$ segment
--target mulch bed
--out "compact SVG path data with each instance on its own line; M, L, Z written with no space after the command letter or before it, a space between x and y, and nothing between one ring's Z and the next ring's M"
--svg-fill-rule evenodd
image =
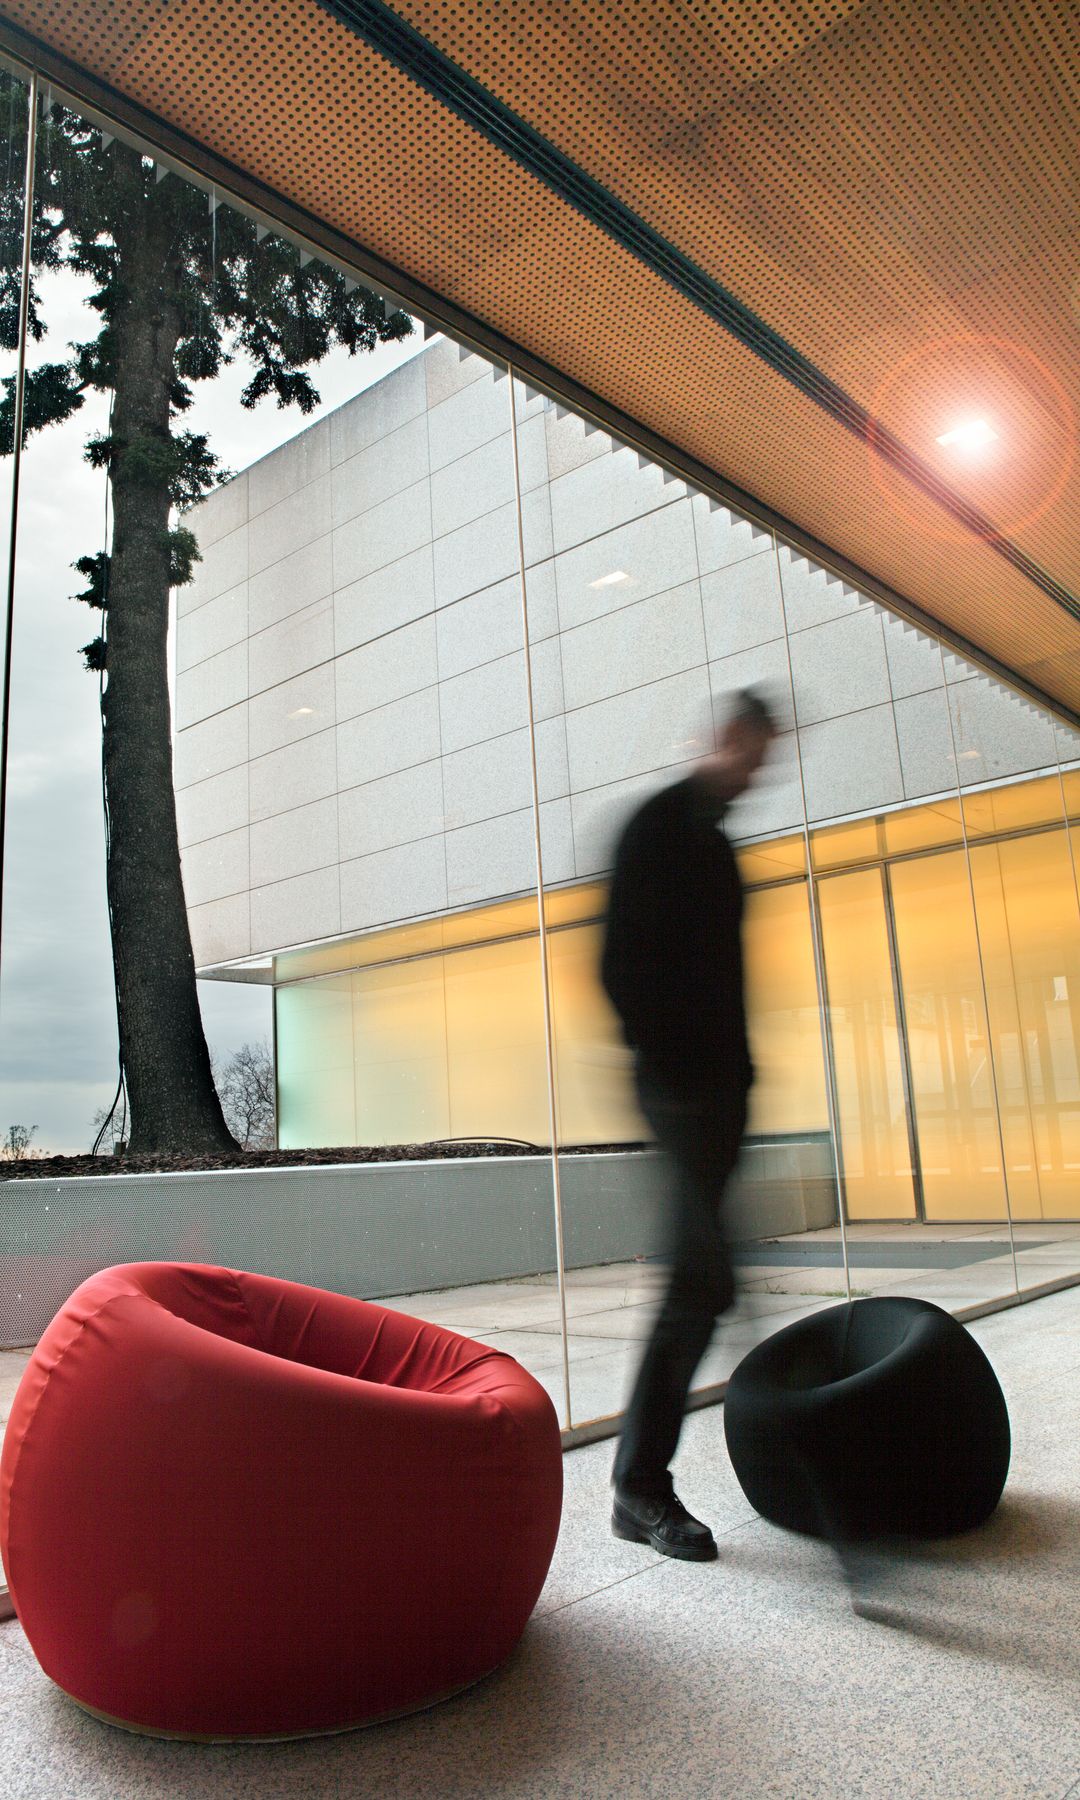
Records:
M454 1139L418 1144L196 1154L188 1156L75 1155L24 1159L0 1164L0 1179L56 1179L64 1177L314 1166L491 1157L550 1157L550 1147L509 1139ZM612 1153L647 1148L643 1143L573 1145L560 1151L561 1155Z

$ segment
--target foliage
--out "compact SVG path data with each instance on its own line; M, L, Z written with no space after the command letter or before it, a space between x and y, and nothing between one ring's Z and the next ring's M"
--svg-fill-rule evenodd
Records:
M249 1150L272 1149L276 1147L276 1088L273 1058L269 1042L263 1040L253 1045L245 1042L220 1070L215 1062L216 1083L228 1126L242 1147Z
M240 403L250 409L268 397L308 415L320 399L310 373L336 345L356 354L410 333L411 321L342 273L306 255L117 137L109 136L60 104L48 104L41 114L33 208L28 332L34 345L46 340L42 278L66 270L88 284L87 309L95 327L57 358L28 371L23 395L25 436L74 417L91 391L111 395L108 429L88 437L85 453L90 466L107 472L112 498L113 542L76 560L85 585L76 597L95 609L100 631L82 650L88 668L100 675L108 820L107 863L122 1059L132 1100L131 1149L220 1147L224 1132L201 1029L175 840L175 810L168 780L170 721L160 696L167 691L165 649L170 590L191 580L199 554L195 536L176 516L227 476L205 434L183 427L197 387L237 360L248 372ZM19 181L28 128L26 88L0 70L0 117L8 120L8 177L0 186L0 351L18 347L23 199ZM166 989L140 907L151 890L167 920L173 962L190 970ZM0 383L0 456L14 449L15 377ZM246 1098L256 1062L233 1080L245 1098L237 1115L245 1132L268 1129Z
M246 1043L224 1063L212 1051L211 1058L216 1085L228 1125L241 1148L249 1150L272 1149L276 1147L276 1093L274 1063L269 1041L263 1040L256 1044ZM94 1114L92 1125L95 1141L105 1125L102 1153L115 1153L126 1148L127 1111L118 1107L107 1117L107 1109L102 1107Z
M0 1161L21 1161L39 1157L43 1153L32 1146L32 1141L38 1129L37 1125L11 1124L0 1141Z
M124 367L124 319L134 306L176 331L169 409L174 420L191 408L194 383L209 380L239 357L250 369L240 403L250 409L267 397L310 414L320 397L308 371L338 345L355 354L410 333L407 315L387 312L381 298L281 239L187 182L161 173L152 159L117 139L109 140L81 117L57 105L48 112L40 131L32 243L33 281L28 330L36 343L46 336L39 281L42 274L65 269L91 280L88 308L99 322L96 333L70 345L64 361L44 363L28 374L25 400L26 434L74 415L90 390L113 391L133 373ZM87 440L87 460L146 487L167 488L175 505L188 506L226 476L204 434L169 427L166 435L106 433ZM18 180L9 180L0 196L0 348L17 348L22 197ZM0 105L7 104L13 172L25 141L25 94L21 84L0 71ZM0 401L0 455L13 449L14 377L5 380Z
M121 1154L126 1149L128 1122L126 1107L118 1104L112 1110L102 1107L96 1111L91 1122L94 1144L100 1139L98 1154Z

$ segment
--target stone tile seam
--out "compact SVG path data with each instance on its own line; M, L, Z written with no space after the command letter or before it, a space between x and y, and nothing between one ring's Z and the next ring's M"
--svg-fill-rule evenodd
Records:
M652 1567L659 1564L663 1559L657 1554L653 1553L644 1563L642 1568L630 1571L623 1575L555 1605L545 1607L540 1604L533 1616L538 1619L552 1619L576 1606L583 1604L639 1578Z
M466 604L505 585L507 581L516 580L516 571L509 576L501 578L450 602L438 603L412 618L349 646L334 651L330 656L304 666L276 681L248 693L247 695L177 728L177 736L214 717L248 701L261 698L265 695L319 669L334 666L345 657L380 642L429 618L434 619L437 627L440 618L449 615L455 607ZM248 634L247 639L238 639L234 644L223 647L209 656L189 665L183 670L177 670L178 680L204 667L218 657L238 648L245 642L250 646L254 638L265 634L261 633ZM502 657L489 658L480 663L473 664L456 675L446 677L447 681L459 679L464 675L472 673L475 668L488 666L491 662L503 660L507 655L521 654L520 650L503 653ZM274 630L287 623L295 623L308 608L306 604L266 630ZM562 632L557 629L552 632L530 638L530 643L550 642L553 638L563 636ZM345 592L352 583L347 583L344 588L336 588L321 599L336 599L337 595ZM310 606L319 605L320 601L312 601ZM375 712L382 708L366 709ZM388 705L395 703L391 701L381 704ZM655 596L643 596L647 600ZM348 715L353 717L362 715Z
M445 734L442 699L443 683L441 668L438 620L436 619L434 646L436 681L434 685L434 706L439 768L439 787L443 817L445 821ZM431 425L433 408L429 404L426 410L424 429L429 471L429 514L434 525L434 508L433 489L435 472L432 467L432 434ZM451 890L447 837L444 829L442 833L441 856L442 890L449 911ZM445 969L443 965L441 972L443 1026L448 1038ZM339 868L339 885L342 895L342 918L345 918L344 885L344 863ZM437 614L438 604L435 582L434 551L432 547L432 595ZM508 428L507 435L512 444L512 428ZM470 391L468 387L458 390L458 394ZM449 1115L449 1091L447 1091L447 1106Z
M697 575L689 578L687 583L678 583L672 588L656 589L651 593L628 600L620 607L612 608L608 612L596 615L595 619L582 621L580 625L564 627L548 636L561 635L578 630L603 618L616 616L618 612L626 610L649 599L658 598L666 593L673 592L679 587L688 585L690 581L696 580L704 587L705 583L714 581L732 569L740 567L745 563L772 553L770 548L750 551L746 556L738 558L715 569L700 570L700 553L697 542L697 534L695 529L695 549L698 555L699 568ZM306 601L304 606L295 609L270 625L246 634L246 639L249 643L256 637L262 636L287 624L291 620L295 620L302 612L326 599L336 600L337 596L346 592L349 588L372 578L400 561L405 560L405 557L394 557L363 575L339 585L335 582L331 589ZM550 563L556 563L588 544L597 542L603 537L612 536L642 519L648 518L678 502L668 500L663 507L655 508L648 512L632 516L632 518L591 537L579 539L561 550L553 552L551 556L538 558L528 566L534 569L539 569ZM179 637L184 621L195 617L208 606L238 591L241 585L250 585L251 581L289 559L297 551L290 551L287 556L278 559L244 578L244 583L233 583L201 602L198 606L177 614L177 631ZM816 620L804 625L793 625L786 620L788 638L798 637L810 632L833 626L853 617L859 616L857 612L847 612L830 619ZM406 557L434 544L454 535L454 531L464 530L486 518L492 517L494 513L505 510L510 501L479 515L465 525L457 527L452 531L430 537L410 551L405 553ZM437 613L469 600L502 584L507 580L514 579L514 571L508 576L500 578L453 601L436 603L429 611ZM223 646L210 656L199 659L177 670L178 675L186 674L212 660L215 656L224 654L246 640L238 637L233 644ZM306 549L328 537L332 540L335 534L342 527L333 527L330 532L318 534L298 549ZM780 581L782 598L785 598L782 575ZM954 680L949 682L949 686L955 686L959 683ZM352 516L355 518L365 516L361 513ZM971 676L963 676L960 680L968 680ZM925 692L934 690L929 688L920 691ZM335 654L347 654L346 650ZM374 506L364 511L375 510ZM429 616L426 612L419 617ZM424 483L417 483L413 486L420 486ZM376 506L385 502L376 502ZM972 669L972 675L978 672ZM913 696L900 696L906 698ZM412 490L400 490L406 492Z
M662 501L660 505L652 507L602 531L588 537L576 539L564 549L554 553L549 557L538 558L532 566L539 566L545 562L558 560L559 556L566 556L576 551L637 523L642 520L654 517L660 513L680 504L691 496L687 494L682 496L670 496ZM430 475L415 482L367 508L362 509L340 525L332 526L329 531L316 533L302 545L298 545L287 554L291 556L299 549L305 549L327 537L332 537L347 525L375 510L389 501L397 501L417 488L423 486L430 488L434 475L442 471L433 468ZM463 524L436 535L432 526L432 535L423 542L433 544L444 541L460 532L468 530L480 523L483 519L492 517L496 513L505 511L507 507L515 505L513 499L503 502ZM211 596L197 607L186 610L182 617L190 617L204 606L234 590L239 584L233 583ZM248 582L264 574L279 563L287 560L288 556L273 559L268 563L253 570L249 562ZM394 557L367 572L363 575L354 579L362 580L380 572L402 558ZM491 439L474 448L479 449L489 447L500 435L510 436L507 432L497 434ZM554 484L547 483L526 491L526 497L540 491L545 487L549 488ZM453 467L454 461L461 461L465 458L457 458L442 467L448 468ZM740 562L752 559L749 554L746 558L736 559ZM303 493L305 488L294 490L298 494ZM249 529L249 527L238 527L237 530ZM267 508L264 512L271 512L274 508ZM708 573L719 573L723 571L711 571ZM724 567L734 567L734 563ZM764 554L760 551L752 554ZM430 499L428 509L430 516ZM289 500L294 497L290 493ZM415 548L423 548L422 544ZM474 453L469 451L466 456ZM257 516L264 517L265 513ZM305 486L316 485L311 483Z
M381 855L393 850L404 849L411 845L430 842L437 838L449 839L483 825L494 823L500 820L532 816L532 804L481 817L460 825L446 827L434 832L425 833L381 846L377 849L339 858L337 863L320 862L277 881L260 883L249 891L262 893L299 875L315 873L336 866L344 867L351 863L361 862L374 855ZM238 831L252 831L256 824L265 824L289 817L289 813L281 813L229 832L221 833L215 837L197 841L184 847L191 848L214 843L226 837L237 835ZM541 801L541 810L571 799L569 794L558 794ZM238 897L245 890L236 890L216 898ZM324 796L324 800L341 799L341 795ZM289 810L296 813L305 810L305 806ZM325 801L314 801L305 805L320 805Z
M249 559L248 574L241 579L248 584L266 574L302 550L306 550L328 538L333 540L335 536L358 519L365 517L380 506L395 502L412 493L415 488L422 487L430 488L430 478L425 478L400 490L356 514L338 526L331 526L329 530L315 533L301 544L297 544L283 556L275 558L257 568L252 567ZM432 526L431 533L403 555L410 555L428 546L443 543L458 533L471 529L497 513L504 512L508 506L513 506L514 502L510 500L501 503L471 520L448 531L436 534ZM178 630L182 628L183 621L193 617L207 606L238 590L243 582L232 582L207 597L196 606L177 611L177 624ZM380 574L395 563L404 559L401 554L390 558L348 581L335 585L334 590L335 594L359 582ZM531 566L538 566L547 561L555 560L554 553L551 557L538 557ZM541 490L538 489L528 490L528 495ZM430 494L427 509L430 518ZM501 579L512 579L513 570L510 576ZM297 493L305 492L301 488ZM272 625L264 629L273 629ZM571 549L577 548L576 543ZM308 603L315 604L315 600ZM638 515L644 517L651 515Z
M461 675L448 678L447 683L425 684L421 688L412 689L390 701L384 702L379 706L359 713L352 713L315 733L307 734L247 758L247 766L288 749L294 744L306 742L360 719L372 717L376 713L420 693L432 690L440 693L451 681L462 680L483 668L493 668L499 663L524 653L520 650L515 650L465 671ZM597 706L606 705L634 693L644 692L650 687L657 687L668 681L677 680L686 675L702 670L708 672L730 658L713 658L706 662L692 665L654 682L645 682L620 690L613 694L573 707L565 707L549 716L550 720L566 719L588 711ZM587 787L569 787L569 797L574 798L600 792L606 788L619 785L620 781L642 779L652 773L661 774L670 769L682 766L681 762L655 766L607 781L594 783ZM866 707L807 722L796 727L800 733L810 732L825 725L834 725L840 720L853 718L887 708L893 709L897 702L881 701ZM241 761L228 764L206 776L202 776L195 782L177 785L177 793L190 793L193 789L245 765ZM210 714L177 732L176 739L178 744L184 732L195 729L212 718L219 718L239 705L249 705L249 701L239 701ZM478 739L474 744L464 745L457 750L444 753L448 755L458 755L486 744L496 742L500 737L507 736L525 727L512 727L508 733L496 733L493 737ZM955 789L943 789L927 794L920 794L918 798L927 800L937 797L955 797ZM834 815L821 815L822 820L835 818L841 821L849 818L858 819L867 815L860 812L850 814ZM276 687L281 687L300 677L293 676L252 698L262 698L263 693L274 692ZM337 659L331 659L326 663L313 665L313 668L330 667ZM191 842L208 842L212 839L198 839ZM548 718L536 722L542 724L549 723ZM743 652L732 652L732 656L744 654ZM811 822L816 823L821 821L814 817ZM1033 775L1046 771L1034 770ZM284 815L273 814L269 817L279 817ZM228 833L220 833L213 836L224 836ZM893 809L902 803L893 803ZM783 640L778 639L769 641L779 642ZM918 696L904 696L908 699ZM404 771L390 771L391 774ZM313 671L301 671L308 674ZM388 777L376 777L383 780ZM381 641L375 638L372 642Z
M672 1559L647 1551L643 1545L644 1560L641 1568L632 1571L549 1608L540 1608L534 1616L538 1618L552 1618L572 1608L589 1602L626 1584L658 1571L670 1571ZM737 1533L762 1523L760 1516L756 1514L714 1531L718 1543ZM575 1448L584 1449L595 1447L591 1445L582 1445ZM573 1455L575 1446L563 1454ZM599 1515L607 1525L606 1513Z

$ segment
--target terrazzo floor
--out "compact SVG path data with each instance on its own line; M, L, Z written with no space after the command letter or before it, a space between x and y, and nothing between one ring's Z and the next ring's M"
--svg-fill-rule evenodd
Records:
M384 1303L508 1350L548 1389L565 1428L617 1414L624 1406L665 1278L661 1262L648 1260L569 1271L565 1286L568 1333L569 1407L563 1369L558 1291L555 1275L546 1274L441 1291L395 1296ZM991 1225L861 1224L847 1227L848 1245L858 1262L851 1270L852 1294L893 1293L925 1298L953 1312L1001 1299L1015 1292L1013 1260L1005 1222ZM846 1298L839 1227L768 1241L761 1262L754 1261L755 1245L739 1247L737 1306L726 1316L694 1380L701 1387L726 1381L743 1355L768 1334L808 1312ZM1080 1273L1080 1224L1042 1221L1015 1225L1016 1277L1023 1288ZM941 1252L941 1266L931 1266L935 1250Z
M709 1408L688 1418L676 1467L679 1490L717 1529L721 1558L712 1565L680 1565L611 1538L608 1527L610 1444L577 1449L565 1456L566 1497L561 1538L539 1607L517 1651L503 1669L467 1694L419 1716L344 1737L271 1747L199 1747L131 1737L84 1716L41 1675L17 1623L0 1625L0 1782L5 1800L250 1800L361 1796L406 1800L635 1796L747 1800L1080 1800L1080 1290L1071 1290L977 1322L971 1327L999 1372L1015 1431L1013 1463L1003 1502L989 1525L971 1536L921 1549L889 1565L885 1591L895 1623L884 1625L855 1615L831 1552L762 1522L746 1505L726 1461L722 1409Z

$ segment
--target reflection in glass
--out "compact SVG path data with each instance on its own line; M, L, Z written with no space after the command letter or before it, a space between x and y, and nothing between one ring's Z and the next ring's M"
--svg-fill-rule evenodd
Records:
M440 339L243 475L249 644L250 952L274 958L281 1145L405 1149L414 1189L433 1216L415 1245L404 1240L413 1227L371 1215L385 1270L414 1269L409 1288L388 1294L392 1304L500 1344L536 1373L565 1413L536 860L532 741L525 662L514 457L506 370ZM372 1292L388 1293L376 1253L367 1272Z
M1075 850L1076 771L1058 760L1052 774L991 792L965 795L971 874L985 971L995 1072L1001 1098L1003 1130L1010 1157L1009 1188L1014 1213L1018 1276L1022 1286L1036 1286L1080 1271L1076 1194L1080 1147L1077 1069L1080 921ZM1076 734L1031 708L1011 702L1026 737L1044 753L1051 742L1056 758L1076 758ZM968 720L969 738L984 760L1001 750L986 743Z
M900 1031L882 883L878 869L861 869L855 873L827 878L817 887L835 1081L847 1219L914 1219L916 1214Z
M523 646L519 543L506 372L444 340L343 381L346 312L357 349L401 337L410 321L335 269L154 161L140 147L54 107L43 146L45 176L66 206L58 159L81 158L112 204L96 269L108 284L142 216L144 243L160 249L162 220L173 219L182 260L175 365L161 392L179 469L162 499L159 460L145 472L178 556L171 682L173 779L186 904L204 1011L245 1031L274 994L281 1145L298 1149L407 1145L414 1153L409 1192L431 1215L424 1225L376 1179L335 1186L264 1181L261 1206L237 1216L211 1182L199 1230L200 1256L378 1296L507 1344L546 1381L565 1412L537 927L534 814ZM97 557L82 579L109 601L108 693L123 686L116 563L103 560L121 515L105 496L128 454L125 370L105 359L89 367L94 392L70 427L60 424L28 456L26 557L19 573L28 598L45 588L55 612L29 604L26 621L53 641L23 645L19 718L33 803L22 807L15 910L37 921L26 999L54 1049L46 1087L68 1114L50 1149L85 1149L116 1064L104 869L98 688L73 655L88 625L68 602L76 556ZM100 321L85 305L89 282L70 270L42 277L46 361ZM315 414L310 424L269 421L245 434L249 406L267 393ZM163 1254L148 1209L131 1223L131 1254ZM450 1136L472 1140L454 1178L429 1146ZM78 979L44 982L42 950L78 959ZM540 1147L510 1168L499 1152L506 1136ZM146 849L167 852L171 820L162 806ZM165 682L149 723L169 738ZM344 403L323 412L307 369L319 363L318 388ZM211 451L223 449L236 473L219 484ZM91 471L82 455L88 431L98 440ZM298 330L283 342L283 313L293 308ZM53 995L65 1021L62 1035L47 1011ZM156 276L171 295L173 261Z
M1075 1218L1080 1155L1080 957L1072 867L1065 832L1060 828L972 849L971 858L1007 1144L1010 1150L1010 1188L1014 1217Z
M27 86L6 71L0 73L0 382L6 451L14 447L14 391L19 359L28 104ZM5 1254L0 1260L0 1442L1 1448L9 1407L25 1367L25 1355L2 1348L23 1340L18 1319L14 1258ZM15 459L8 453L0 464L0 590L4 612L4 683L15 680L14 658L7 660L14 599L10 559ZM8 900L11 841L8 806L10 795L10 741L5 741L4 861L0 872L3 894L0 958L6 978L13 936ZM3 1011L11 993L0 986L0 1053L5 1101L12 1103L8 1077L15 1071L2 1028ZM17 1115L0 1120L0 1129L10 1145L13 1126L27 1133L35 1122L21 1107ZM6 1590L6 1577L0 1564L0 1590ZM10 693L5 728L10 732Z
M1005 1190L977 940L963 851L898 863L890 873L912 1074L913 1100L926 1219L987 1221L1006 1218ZM1010 1193L1015 1213L1020 1212L1025 1180L1032 1169L1026 1109L1016 1124L1023 1137L1009 1156Z
M621 826L651 793L678 782L710 747L726 696L744 684L787 690L783 614L773 537L559 407L524 414L526 394L520 383L516 409L534 480L545 467L551 538L548 556L525 556L530 657L543 685L536 746L567 797L570 839L544 825L544 900L552 973L559 1155L566 1243L572 1414L575 1424L622 1408L651 1326L662 1285L668 1174L635 1101L632 1060L599 979L606 879ZM787 730L759 784L732 808L727 826L748 892L744 946L752 1044L759 1075L745 1147L727 1210L744 1292L697 1371L697 1386L722 1380L752 1341L842 1286L833 1170L795 746ZM809 1230L822 1233L809 1261L800 1242Z

